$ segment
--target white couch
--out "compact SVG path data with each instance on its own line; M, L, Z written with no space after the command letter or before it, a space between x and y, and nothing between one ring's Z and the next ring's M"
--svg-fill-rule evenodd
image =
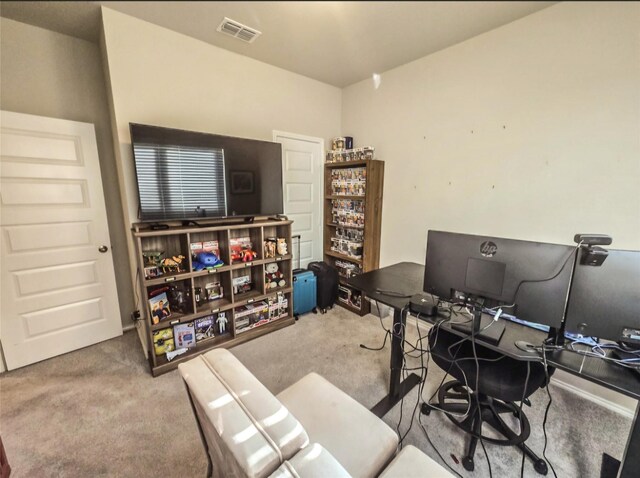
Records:
M209 459L208 476L217 477L331 478L352 477L373 478L379 476L386 478L427 477L450 477L450 473L414 447L406 447L396 456L398 441L397 434L381 420L360 404L317 374L310 373L275 397L227 349L216 349L178 366L185 383Z

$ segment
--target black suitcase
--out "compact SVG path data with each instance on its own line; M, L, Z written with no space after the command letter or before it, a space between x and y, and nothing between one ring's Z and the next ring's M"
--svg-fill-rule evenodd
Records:
M308 266L308 270L312 271L316 277L317 281L317 308L323 313L334 305L338 297L338 288L339 282L337 270L324 262L311 262Z

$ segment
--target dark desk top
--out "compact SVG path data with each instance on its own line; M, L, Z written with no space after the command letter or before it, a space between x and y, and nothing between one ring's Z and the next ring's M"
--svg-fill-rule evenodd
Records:
M348 284L361 291L370 298L395 309L402 309L410 303L408 298L423 291L424 265L410 262L402 262L363 274L347 280ZM566 350L546 352L548 364L633 398L640 400L640 374L620 366L595 357L588 357ZM522 340L539 346L546 337L547 333L510 321L505 321L506 325L505 331L499 344L495 345L479 341L482 345L519 360L542 361L540 353L531 353L520 350L515 345L515 341ZM454 330L447 324L442 324L442 328L463 337L465 333ZM409 297L398 297L378 293L377 290L389 291ZM439 318L429 318L431 323ZM440 319L445 315L439 314Z
M396 309L401 309L409 303L409 297L422 292L422 286L424 278L424 265L411 262L402 262L393 265L362 274L346 280L348 284L357 289L363 291L364 294L372 299ZM409 296L404 298L381 294L375 291L377 290L390 291Z

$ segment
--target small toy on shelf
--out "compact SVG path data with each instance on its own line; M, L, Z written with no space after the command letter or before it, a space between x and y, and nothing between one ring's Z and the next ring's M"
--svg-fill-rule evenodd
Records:
M249 262L255 260L257 256L257 252L252 250L253 249L246 249L242 251L242 261L245 262Z
M257 253L250 249L244 249L239 251L232 251L231 258L233 262L249 262L253 260L257 257Z
M285 276L279 269L278 263L274 262L266 264L265 269L265 283L267 288L283 287L286 285Z
M220 312L217 319L216 318L216 323L218 326L219 333L222 334L226 333L226 326L228 322L228 320L226 317L226 313L224 312Z
M143 251L142 254L144 262L144 266L158 266L162 259L161 258L164 253L163 251Z
M274 258L276 257L277 245L277 241L275 237L269 237L271 238L267 238L264 242L264 257L267 258Z
M197 254L196 253L195 258L192 262L194 272L195 271L199 271L205 269L210 269L220 267L224 265L224 263L215 253L211 252L201 252Z
M171 362L170 361L177 356L186 353L188 350L188 348L181 348L174 351L170 351L166 352L167 361Z
M230 242L231 258L231 262L248 262L252 261L257 258L257 252L253 248L253 244L250 237L241 237L237 238L231 238Z
M186 256L181 255L177 255L170 258L166 258L161 261L161 268L164 273L171 273L173 272L178 273L183 271L183 262Z
M281 256L287 255L288 253L288 246L285 238L277 238L277 254Z

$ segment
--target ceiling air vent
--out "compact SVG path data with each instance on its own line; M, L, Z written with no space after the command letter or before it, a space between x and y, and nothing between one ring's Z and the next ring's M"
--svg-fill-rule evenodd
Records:
M257 30L225 17L221 24L218 26L217 31L227 34L246 42L251 43L262 33Z

